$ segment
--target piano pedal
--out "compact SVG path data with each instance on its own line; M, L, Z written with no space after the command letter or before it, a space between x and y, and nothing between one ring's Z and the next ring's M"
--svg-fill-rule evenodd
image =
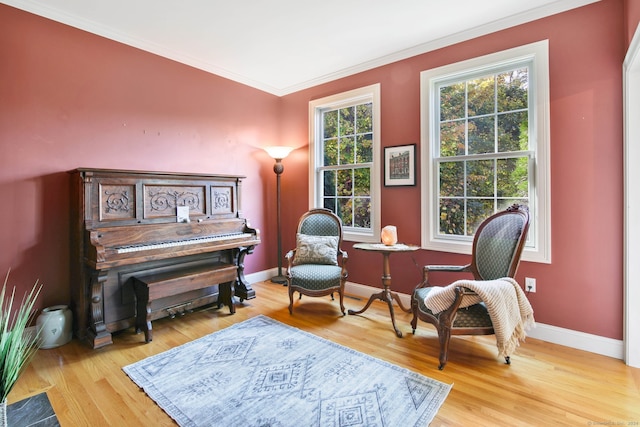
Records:
M192 313L194 311L188 307L193 304L191 303L193 302L188 302L186 303L166 308L165 309L171 319L175 319L176 315L181 317L188 313Z

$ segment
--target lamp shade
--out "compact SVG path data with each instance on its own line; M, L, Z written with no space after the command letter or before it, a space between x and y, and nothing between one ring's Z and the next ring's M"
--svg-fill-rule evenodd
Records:
M293 147L283 146L272 146L268 147L263 148L272 158L277 159L282 159L286 158L293 149Z

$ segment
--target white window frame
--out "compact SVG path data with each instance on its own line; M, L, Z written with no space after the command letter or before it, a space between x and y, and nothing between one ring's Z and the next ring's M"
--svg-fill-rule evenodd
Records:
M438 172L434 165L433 156L438 152L435 146L438 137L439 127L436 115L438 98L437 83L454 78L466 79L479 73L491 74L495 69L527 62L529 67L530 107L529 138L531 150L530 165L534 182L530 182L530 210L531 220L527 243L522 256L522 260L543 263L551 263L551 204L550 178L549 79L548 40L538 42L452 64L421 72L421 203L421 248L429 250L467 254L472 253L472 237L444 236L438 234L439 213L437 196Z
M322 137L319 133L322 128L321 113L328 109L334 109L367 102L372 102L373 126L373 139L372 143L373 159L371 166L371 229L365 230L348 226L343 226L343 240L359 242L378 242L380 238L380 219L381 215L380 188L380 124L381 120L380 113L380 84L371 85L315 100L309 102L309 208L322 207L322 180L318 175L318 166L322 165L323 154Z

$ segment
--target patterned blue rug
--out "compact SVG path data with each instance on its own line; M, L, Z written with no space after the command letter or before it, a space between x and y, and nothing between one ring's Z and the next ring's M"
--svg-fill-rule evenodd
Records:
M125 367L126 374L181 426L302 427L368 427L428 426L449 393L451 386L353 350L261 315Z

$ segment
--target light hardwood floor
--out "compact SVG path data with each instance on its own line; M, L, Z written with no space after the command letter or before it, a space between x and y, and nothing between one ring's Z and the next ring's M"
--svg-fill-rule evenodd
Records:
M62 426L172 426L174 422L123 373L122 367L254 316L261 314L454 386L431 426L547 426L556 425L589 426L601 425L640 426L640 369L629 368L622 361L529 338L513 356L511 366L498 357L494 337L452 337L449 362L443 372L437 369L438 346L435 331L430 325L420 323L415 335L411 334L410 315L396 307L396 319L405 336L399 339L393 332L386 304L377 301L362 315L341 317L337 303L327 298L304 297L295 304L293 316L288 313L287 287L266 282L253 284L258 298L236 304L236 314L230 315L227 307L200 311L175 319L162 319L153 323L153 342L145 345L143 334L136 335L132 329L115 335L113 345L94 351L76 340L59 348L41 350L9 396L8 404L45 391ZM346 308L360 310L366 301L346 297Z

